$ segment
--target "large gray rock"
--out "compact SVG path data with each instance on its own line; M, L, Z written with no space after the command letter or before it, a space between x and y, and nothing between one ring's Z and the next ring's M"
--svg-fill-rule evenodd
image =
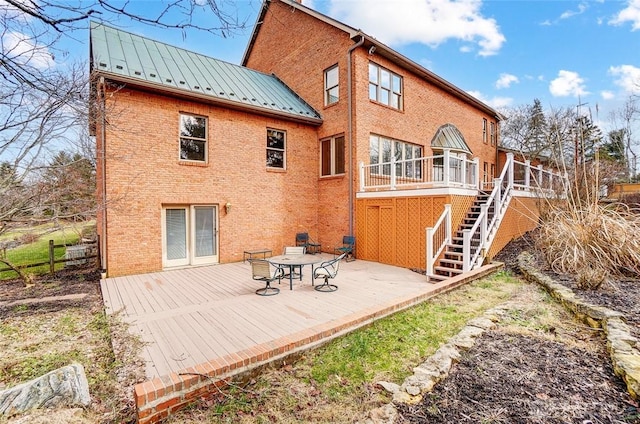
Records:
M50 408L62 406L88 406L90 402L89 388L83 366L79 364L73 364L51 372L31 381L0 392L0 414L9 415L37 408Z

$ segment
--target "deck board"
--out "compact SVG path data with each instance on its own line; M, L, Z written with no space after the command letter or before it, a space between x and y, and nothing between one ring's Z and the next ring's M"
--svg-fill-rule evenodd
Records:
M167 271L134 276L110 278L101 282L106 309L111 315L124 307L124 320L130 323L130 332L141 336L145 344L141 354L146 364L147 377L151 379L236 353L254 346L285 339L308 329L325 329L332 325L339 325L361 315L365 316L373 310L384 308L412 297L420 298L435 290L435 284L428 284L424 276L406 269L361 260L343 262L334 283L340 287L335 293L316 292L311 284L311 268L305 266L303 281L294 280L293 290L289 290L289 282L283 279L278 295L266 297L256 295L254 291L264 284L252 280L250 264L235 263Z

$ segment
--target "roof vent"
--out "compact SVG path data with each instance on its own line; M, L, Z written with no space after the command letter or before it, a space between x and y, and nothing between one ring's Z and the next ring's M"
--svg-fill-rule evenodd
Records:
M230 96L235 96L235 94L233 93L229 93Z
M141 72L139 71L134 71L134 74L137 75L141 75Z
M194 89L200 89L200 87L198 86L194 86Z
M252 98L251 101L256 101L256 99L254 98Z
M211 88L209 87L204 88L208 91L211 91Z
M245 101L248 99L245 97L243 97L242 100Z
M219 95L224 95L225 93L221 91L220 93L219 91Z
M171 79L167 78L165 81L169 83L173 82L172 81Z
M153 73L148 74L150 75L150 77L154 78L157 76L155 75L157 74Z
M185 81L179 81L180 84L184 85L185 83Z
M101 62L100 61L99 66L104 67L108 66L107 65L106 63Z
M121 65L116 65L116 69L122 70L123 68L123 66Z

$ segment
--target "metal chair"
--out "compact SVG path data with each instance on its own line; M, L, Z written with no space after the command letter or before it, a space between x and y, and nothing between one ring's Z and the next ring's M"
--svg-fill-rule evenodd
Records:
M265 287L255 291L256 294L263 296L269 296L278 294L281 289L271 286L271 282L277 279L279 282L284 275L284 270L280 267L276 267L272 274L271 269L271 265L268 261L260 259L251 259L252 273L252 278L258 281L262 281L266 283Z
M337 290L338 286L334 284L329 284L329 279L334 279L337 275L339 268L341 260L347 255L343 253L339 256L331 260L323 262L314 269L313 276L314 282L316 278L323 278L324 282L318 286L314 286L314 290L322 292L332 292Z
M283 251L283 255L302 255L306 254L306 247L302 246L285 246ZM293 277L299 277L302 281L302 265L298 266L291 266L289 267ZM289 273L285 273L282 277L289 277ZM298 270L296 273L296 268Z
M345 254L347 262L355 260L355 236L343 236L343 242L342 246L339 246L335 248L334 254Z
M311 254L315 254L321 252L321 245L315 242L309 237L308 233L296 233L296 246L305 246L307 253Z

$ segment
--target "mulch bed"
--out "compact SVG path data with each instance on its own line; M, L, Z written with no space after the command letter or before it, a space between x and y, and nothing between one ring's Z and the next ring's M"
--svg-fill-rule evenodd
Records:
M440 383L418 405L397 405L400 414L399 423L568 423L590 424L611 423L640 423L640 409L638 403L630 397L622 380L614 374L604 341L597 333L586 328L569 342L561 342L504 331L499 327L480 336L473 348L463 353L460 361L452 369L448 377ZM571 276L554 274L546 265L542 257L538 257L538 264L541 270L591 303L607 307L623 313L637 337L640 333L640 280L631 278L616 281L597 291L579 289ZM535 254L532 233L509 244L496 259L505 263L506 268L517 273L517 256L525 249ZM580 337L596 341L597 350L582 348Z

